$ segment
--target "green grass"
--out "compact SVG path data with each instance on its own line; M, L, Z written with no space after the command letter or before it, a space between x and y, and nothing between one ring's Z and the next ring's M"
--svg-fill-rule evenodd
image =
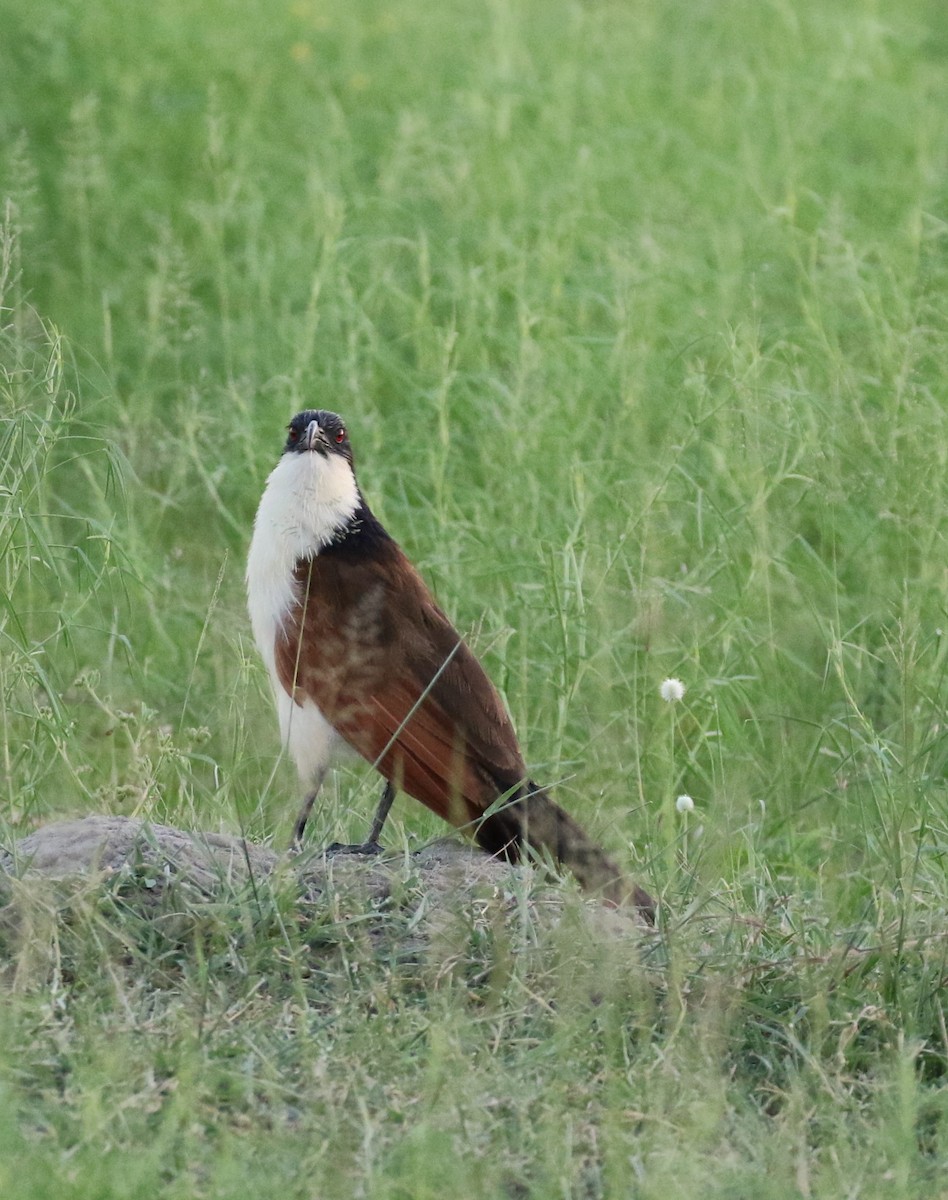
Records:
M926 0L569 3L563 0L157 4L0 2L0 444L0 734L3 844L57 816L114 811L285 842L296 800L292 768L279 763L272 710L244 616L242 573L252 514L290 414L312 404L346 414L366 495L476 645L509 703L530 765L668 907L646 984L635 956L533 928L457 926L442 968L371 953L342 916L314 934L278 893L195 910L174 936L107 897L19 899L33 925L3 935L6 986L0 1040L0 1190L5 1198L154 1196L929 1197L942 1193L948 1164L945 991L948 975L948 619L947 44L941 7ZM377 785L354 767L329 787L313 836L358 837ZM410 846L438 832L435 821L401 801L389 837ZM657 688L671 674L688 685L680 705L664 705ZM680 792L696 800L687 825L673 810Z

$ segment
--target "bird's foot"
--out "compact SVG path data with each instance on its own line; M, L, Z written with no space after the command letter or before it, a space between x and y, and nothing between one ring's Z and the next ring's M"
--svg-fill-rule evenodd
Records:
M376 840L370 840L360 844L344 844L336 842L326 847L324 852L326 856L334 857L338 855L347 854L370 856L376 856L384 853L383 848Z

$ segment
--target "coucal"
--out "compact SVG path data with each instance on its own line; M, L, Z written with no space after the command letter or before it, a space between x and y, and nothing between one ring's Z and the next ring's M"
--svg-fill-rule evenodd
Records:
M417 571L370 510L357 484L346 426L335 412L306 410L291 420L282 456L269 477L256 516L247 569L248 606L255 639L272 681L284 744L294 758L306 796L293 837L298 844L316 796L336 752L349 746L378 769L387 782L366 850L373 849L397 789L408 793L454 826L468 830L485 850L515 862L525 851L546 852L572 872L584 888L616 903L631 902L651 916L655 904L644 890L629 883L606 853L544 790L530 781L509 716L481 665L435 601Z

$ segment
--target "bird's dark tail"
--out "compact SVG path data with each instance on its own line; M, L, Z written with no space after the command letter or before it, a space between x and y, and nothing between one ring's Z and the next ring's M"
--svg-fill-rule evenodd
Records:
M546 791L529 780L526 787L479 823L475 832L477 842L490 853L515 861L523 857L524 846L541 853L546 852L573 874L584 890L620 906L634 904L651 924L654 920L656 903L647 892L627 879L618 866L569 814L553 801Z

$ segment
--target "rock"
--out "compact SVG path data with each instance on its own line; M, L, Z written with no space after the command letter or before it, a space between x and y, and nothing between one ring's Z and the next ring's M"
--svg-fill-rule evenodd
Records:
M544 979L552 964L564 964L564 979L596 1000L605 976L641 977L643 922L634 910L615 910L580 896L574 884L551 879L542 871L497 860L455 838L445 838L413 852L371 857L348 853L283 853L227 834L191 832L127 817L93 816L41 827L0 852L0 981L16 988L45 987L54 978L89 979L89 963L99 964L107 952L138 981L164 988L175 984L194 965L196 948L216 972L256 973L271 985L301 969L333 986L350 987L353 971L368 980L394 969L405 987L439 987L458 976L470 988L499 987L515 960ZM300 956L295 967L288 967L296 946Z
M93 872L111 874L130 865L153 867L156 871L183 876L205 891L226 880L244 882L250 871L267 875L277 863L279 857L272 851L229 835L208 833L191 833L167 826L124 817L96 815L77 820L54 823L40 828L17 842L10 858L18 874L27 871L44 875L52 879L64 879Z
M353 854L326 855L318 851L279 855L268 848L229 834L192 832L128 817L98 815L43 826L20 840L0 857L0 873L40 875L56 881L97 874L107 876L134 870L144 876L152 873L155 888L164 880L190 884L209 896L226 887L273 875L279 869L291 869L307 893L318 893L332 881L340 885L360 879L375 896L387 893L394 879L404 875L406 866L429 880L434 890L445 894L478 884L499 886L511 883L513 873L524 870L489 858L475 848L451 839L437 841L408 856L398 854L374 858Z
M322 947L362 938L372 953L394 954L402 961L434 955L439 962L460 961L458 954L444 945L488 945L504 929L519 930L525 920L552 932L570 911L569 928L579 919L583 942L604 938L612 946L631 935L637 943L644 924L634 910L614 910L578 895L573 884L561 884L529 866L508 864L454 838L445 838L413 852L370 857L349 853L282 853L232 835L186 831L133 818L99 815L47 825L20 839L0 856L0 938L21 949L36 939L40 913L47 924L75 926L83 913L96 912L99 919L137 920L175 945L191 945L195 928L216 921L237 936L248 911L259 928L274 913L284 913Z

